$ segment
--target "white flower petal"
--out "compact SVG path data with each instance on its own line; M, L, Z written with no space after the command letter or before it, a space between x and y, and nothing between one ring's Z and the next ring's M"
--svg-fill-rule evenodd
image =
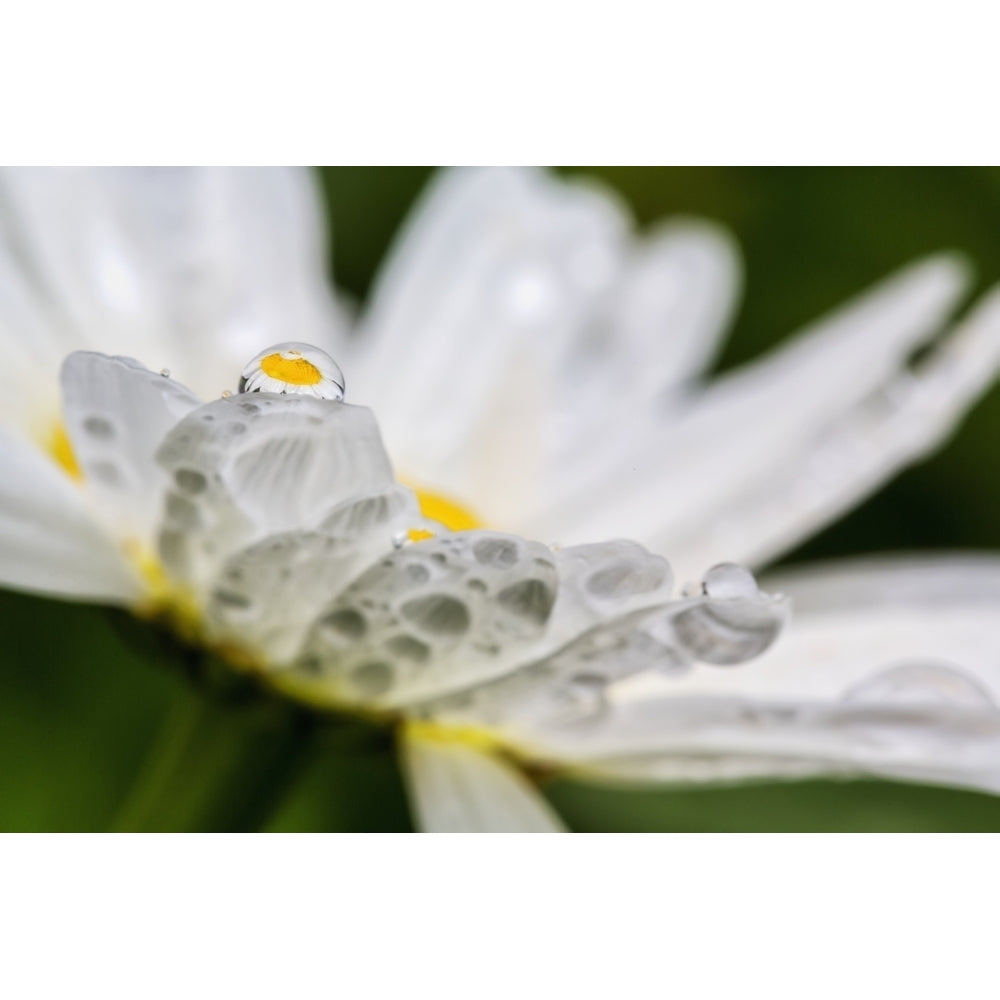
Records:
M418 827L424 832L524 832L537 833L564 832L564 827L550 806L526 778L498 757L465 744L424 737L407 727L400 738L403 769Z
M316 616L316 610L345 588L359 573L391 550L392 535L419 521L418 505L411 492L399 486L387 491L341 504L324 520L317 531L272 535L228 558L209 594L206 612L210 638L243 649L260 662L272 667L286 663L296 654Z
M552 553L543 545L510 536L484 532L464 532L427 540L388 554L324 608L310 634L296 669L306 677L315 675L315 687L337 701L376 707L397 707L499 676L530 655L544 636L557 591L557 573Z
M699 531L692 529L671 552L671 558L688 571L728 557L753 566L769 562L828 523L876 489L899 470L935 449L952 431L976 399L993 383L1000 368L1000 291L995 290L982 299L967 319L914 372L900 375L883 390L842 415L811 439L796 456L784 454L769 461L763 453L760 466L726 497L719 509L704 507L705 522ZM664 545L674 538L661 538Z
M15 249L9 242L10 235L3 223L4 206L0 200L0 351L4 359L5 392L0 396L0 420L3 426L19 432L26 437L41 443L52 435L54 421L59 411L58 368L67 351L54 331L56 326L49 315L52 306L42 300L21 267Z
M1000 558L984 555L961 556L849 560L788 571L767 579L768 588L778 588L792 600L792 621L779 642L763 657L719 679L704 671L677 679L669 684L669 693L816 700L839 700L849 688L898 663L922 661L949 664L972 673L1000 704L1000 591Z
M376 408L392 451L406 474L423 476L437 487L458 496L479 494L465 469L476 464L469 451L475 432L492 424L496 410L517 411L536 403L548 406L550 385L567 376L565 354L576 346L581 332L609 302L624 251L626 219L617 204L591 186L560 181L537 170L453 170L438 175L379 280L370 310L363 319L360 342L366 353L362 364L348 374L355 397Z
M112 357L90 352L74 352L63 363L61 375L64 420L73 451L83 473L86 492L93 498L95 513L121 537L133 537L148 547L153 545L155 528L162 512L166 476L153 457L169 430L200 404L196 396L171 379L151 372L130 358Z
M651 553L636 543L624 539L563 548L556 551L555 555L560 581L560 587L546 639L555 647L595 625L607 622L639 609L653 607L669 601L672 593L673 577L668 560Z
M739 296L741 278L739 252L731 236L724 229L702 221L671 221L639 243L628 262L609 322L611 370L604 375L616 393L625 389L631 404L681 386L701 373L714 354L734 312Z
M626 435L623 420L608 422L604 437L594 441L591 462L579 466L547 499L547 515L539 517L534 529L564 541L609 535L614 529L610 523L627 524L633 537L653 540L653 547L671 551L723 514L720 509L762 465L772 467L786 460L796 461L809 442L899 375L912 351L936 329L953 306L965 283L964 270L953 257L941 256L913 266L769 357L715 383L685 412L633 424ZM691 568L678 565L682 577ZM566 510L575 512L567 525Z
M609 695L627 679L652 671L673 676L688 671L696 662L730 667L758 656L774 642L788 618L788 601L755 591L751 596L685 599L631 613L587 631L562 648L491 681L423 706L423 714L452 725L500 728L520 746L544 743L552 731L585 727L604 716L610 708Z
M748 777L814 774L872 774L1000 791L1000 605L1000 558L969 556L852 562L800 571L769 581L791 595L797 610L787 634L765 656L725 675L700 670L675 679L639 678L615 691L612 710L588 731L546 733L552 755L575 757L610 777L650 780L731 780Z
M548 750L557 759L573 759L586 774L629 782L721 781L826 775L847 776L879 776L1000 792L1000 714L995 705L934 704L933 689L970 687L959 672L937 668L929 679L926 664L898 665L897 683L884 685L888 691L905 690L913 677L928 687L926 700L886 697L865 701L845 700L843 704L817 704L760 699L667 697L626 703L603 727L603 732L552 741Z
M143 586L114 541L93 522L81 493L52 461L24 442L0 430L0 584L13 588L67 598L115 604L133 604L143 596Z
M207 585L226 557L270 535L316 529L344 503L384 491L394 485L393 474L372 413L365 408L303 396L255 394L224 398L194 411L171 431L155 457L172 479L160 542L160 553L172 574L201 586Z
M332 351L337 328L326 283L321 215L311 177L302 170L263 168L152 168L86 169L11 169L0 175L3 230L15 250L10 261L29 277L49 334L61 343L60 357L79 347L138 356L155 369L165 367L208 399L235 385L245 359L267 344L287 339L290 334ZM0 331L16 330L15 317L4 315L6 297L0 293Z

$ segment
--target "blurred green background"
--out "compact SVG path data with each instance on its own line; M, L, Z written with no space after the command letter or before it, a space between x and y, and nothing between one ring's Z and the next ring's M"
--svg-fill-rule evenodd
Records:
M980 290L1000 279L1000 168L653 168L603 167L573 170L602 178L630 203L641 225L673 214L702 215L727 225L742 246L745 268L745 299L718 367L725 368L750 358L912 259L943 248L961 249L977 264ZM163 719L191 701L186 682L132 645L106 612L0 592L0 830L102 830L120 820ZM611 791L559 780L547 791L571 826L581 830L1000 830L1000 797L881 782L800 782L688 791ZM218 760L244 759L240 781L254 785L253 758L244 751L273 738L273 721L248 707L218 710L217 740L183 761L176 816L159 816L153 825L182 826L195 814L211 829L404 830L410 826L390 743L378 734L311 730L287 767L284 794L221 803L209 770ZM1000 428L1000 390L992 391L941 453L904 473L872 499L787 558L785 563L878 550L1000 548L1000 472L991 460ZM334 234L333 272L339 287L362 301L394 233L432 171L426 168L324 168L320 174Z

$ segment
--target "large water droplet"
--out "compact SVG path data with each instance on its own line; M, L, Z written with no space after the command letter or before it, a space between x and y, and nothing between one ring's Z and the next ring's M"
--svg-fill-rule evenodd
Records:
M748 599L757 596L758 592L756 580L750 571L736 563L721 563L708 570L702 581L702 591L704 595L714 599Z
M907 663L888 668L856 684L845 693L843 700L849 704L944 705L972 708L990 708L996 706L992 696L976 679L955 667L937 663Z
M339 365L324 351L306 343L286 342L265 349L253 357L243 369L238 388L240 393L263 392L286 394L298 394L336 401L344 399L345 380Z

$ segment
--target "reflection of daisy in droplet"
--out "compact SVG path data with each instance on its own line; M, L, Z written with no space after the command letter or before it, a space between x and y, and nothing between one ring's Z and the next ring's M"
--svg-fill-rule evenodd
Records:
M761 594L747 572L725 565L708 574L703 593L674 599L668 563L633 543L619 541L561 549L492 531L435 534L427 530L412 492L396 483L370 410L340 402L343 380L331 358L309 345L283 344L262 354L307 361L331 383L323 395L301 393L302 367L292 368L288 384L269 374L279 393L253 389L260 360L244 368L245 391L204 405L183 386L128 359L87 352L71 353L62 368L64 416L75 481L25 450L21 506L50 502L46 517L51 546L74 537L75 593L131 607L139 616L165 621L189 643L215 652L231 665L320 710L355 712L404 729L406 762L424 822L431 829L558 829L557 819L512 762L550 769L574 765L575 757L556 750L563 729L599 731L616 720L606 709L613 685L650 670L685 671L697 662L729 666L756 656L775 639L785 616L785 601ZM41 553L23 547L27 586L59 593L62 579ZM412 530L422 532L420 544L393 543Z
M332 350L351 376L352 399L376 405L394 461L417 492L423 517L454 528L493 527L564 544L627 533L677 558L682 582L725 558L759 566L819 527L937 442L994 376L999 306L989 295L913 369L907 360L945 321L965 284L961 263L943 256L913 267L762 361L703 386L698 378L734 305L738 269L728 239L706 223L678 222L636 241L616 199L532 170L442 174L387 265L355 336L347 338L323 279L323 244L307 175L291 171L15 171L5 174L0 313L8 380L0 445L12 474L0 482L0 580L11 586L95 600L135 601L174 579L168 603L182 622L190 587L200 586L219 640L246 641L246 593L206 589L213 553L190 541L200 530L197 467L176 467L158 548L134 542L124 568L82 498L41 451L78 476L87 460L86 489L111 490L118 480L160 475L171 451L123 463L98 423L64 433L54 374L62 357L77 347L137 355L211 398L230 385L248 356L290 336ZM414 708L404 755L425 817L444 801L468 819L484 806L462 768L500 762L466 713L485 712L518 750L627 780L685 780L857 770L997 789L998 628L985 607L1000 577L992 560L807 570L787 584L805 612L778 648L738 671L696 670L661 683L618 678L606 687L578 667L558 698L589 723L528 731L529 708L511 725L511 691L469 706L454 692L423 706L467 738L448 739ZM422 659L422 647L358 624L357 606L328 608L333 624L308 634L311 650L293 676L343 698L392 699L385 681ZM619 571L600 564L577 571L557 560L561 594L597 609ZM140 507L120 502L114 532L155 540L155 495ZM344 675L323 665L324 643L367 650L375 635L402 641L376 650ZM463 618L449 603L409 606L426 631L457 629ZM194 405L189 395L162 378L163 434ZM416 551L475 563L475 551L450 555L440 537L389 551L393 566ZM274 509L301 516L298 485L282 471ZM240 484L291 461L275 444L274 461L234 463ZM588 663L641 654L611 639L585 651ZM235 506L232 526L201 541L224 548L254 519ZM287 656L281 622L270 622L252 646ZM231 446L207 438L201 454L210 472ZM645 565L649 553L627 546L597 550ZM245 581L286 564L260 553ZM722 613L705 612L717 634L741 635ZM673 660L637 634L636 642L668 669ZM506 599L531 608L535 584ZM518 561L532 543L515 540Z
M252 391L306 395L330 399L343 399L345 386L343 373L326 353L310 346L297 343L284 343L263 349L245 366L239 384L239 391Z

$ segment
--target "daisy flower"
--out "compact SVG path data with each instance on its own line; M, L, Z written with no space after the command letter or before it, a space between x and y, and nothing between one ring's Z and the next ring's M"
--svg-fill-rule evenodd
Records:
M678 552L682 582L728 557L759 566L822 524L939 440L995 373L1000 309L991 294L914 369L907 360L946 320L964 284L960 262L944 257L918 265L760 363L703 387L697 380L731 311L738 273L728 240L710 226L685 222L636 241L619 204L604 192L532 171L446 172L418 211L352 335L324 280L324 243L308 175L292 171L14 171L3 176L0 324L10 366L0 449L11 473L0 487L0 581L15 588L127 605L156 616L296 697L401 723L404 768L426 829L555 828L557 821L511 760L619 781L683 780L858 770L992 788L995 760L995 638L982 607L995 567L979 561L976 586L947 589L965 565L857 568L799 576L791 589L814 595L792 639L796 667L768 655L736 671L686 670L693 661L727 665L759 654L774 640L787 604L759 592L746 570L725 563L674 599L667 564L633 542L586 543L628 531L657 551ZM394 463L415 493L396 484L369 411L336 401L345 384L337 366L311 351L326 348L345 366L352 400L376 406ZM165 375L120 358L74 353L64 365L62 406L54 375L62 358L76 349L139 356ZM247 391L202 406L241 377Z
M936 449L996 377L1000 356L1000 290L992 288L957 321L952 320L970 279L964 260L946 253L913 264L756 361L713 379L704 375L721 342L741 291L739 259L728 233L705 221L675 219L639 236L619 198L588 180L565 180L540 170L445 170L430 184L390 253L351 341L357 393L378 411L387 446L402 476L416 486L427 510L452 515L456 524L500 524L519 533L570 543L621 531L669 557L681 582L725 558L759 570L857 504L906 465ZM793 619L781 643L740 671L696 672L680 678L644 678L616 687L614 707L622 722L572 750L618 758L610 773L619 781L697 781L828 774L874 774L1000 791L1000 619L1000 558L985 555L867 560L801 568L766 582L793 599Z
M142 617L166 623L186 641L315 709L357 713L401 728L419 815L427 829L559 829L558 820L511 761L549 768L573 762L552 749L551 730L603 728L614 684L653 669L679 674L697 662L729 666L753 657L773 642L785 617L786 600L760 593L750 573L729 564L710 570L700 593L675 599L668 563L634 543L619 541L558 549L486 529L451 534L421 516L414 493L396 483L371 411L341 401L345 379L331 358L310 345L284 342L243 368L242 391L205 404L174 380L127 358L74 351L62 365L63 418L72 462L63 469L27 447L18 451L16 498L7 527L35 528L19 550L26 570L14 583L59 593L71 571L76 595L123 605Z

